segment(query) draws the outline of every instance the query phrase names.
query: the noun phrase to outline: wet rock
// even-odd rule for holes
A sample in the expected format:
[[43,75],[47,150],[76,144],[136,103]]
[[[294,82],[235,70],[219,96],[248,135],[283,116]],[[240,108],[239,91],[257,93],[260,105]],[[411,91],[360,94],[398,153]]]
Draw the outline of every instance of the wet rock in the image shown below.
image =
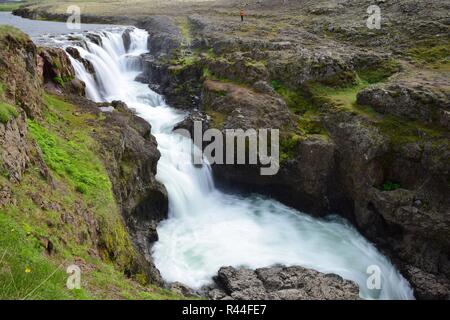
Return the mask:
[[238,269],[231,267],[223,267],[219,270],[217,278],[215,280],[220,289],[214,288],[209,292],[209,296],[213,299],[256,300],[258,299],[279,300],[352,300],[359,299],[358,288],[353,282],[345,280],[336,275],[326,275],[313,270],[303,268],[298,266],[290,267],[276,266],[278,267],[263,268],[255,270],[243,269]]
[[441,279],[434,275],[429,273],[424,272],[421,270],[410,265],[407,270],[406,274],[409,280],[412,284],[415,289],[415,295],[418,299],[429,300],[446,300],[450,299],[449,293],[450,291],[449,286],[449,282],[444,279]]
[[160,157],[156,140],[151,134],[151,126],[144,120],[133,114],[122,101],[115,101],[111,103],[117,112],[107,114],[108,127],[112,130],[101,130],[95,133],[96,138],[102,146],[105,153],[110,160],[113,155],[112,161],[106,166],[112,183],[115,196],[121,208],[124,219],[129,229],[132,240],[139,254],[139,265],[145,271],[151,283],[162,284],[162,279],[152,260],[151,249],[153,242],[158,239],[156,228],[157,223],[167,218],[168,206],[167,192],[162,184],[155,179],[157,163]]
[[91,62],[81,57],[80,53],[79,52],[76,48],[70,47],[68,47],[65,49],[68,54],[69,54],[75,59],[81,62],[84,66],[87,72],[88,72],[93,75],[95,75],[95,70]]
[[89,33],[85,36],[91,41],[97,45],[100,46],[102,45],[102,41],[101,36],[95,33],[89,32],[91,33]]
[[128,52],[130,48],[131,44],[131,39],[130,34],[133,30],[132,28],[128,28],[123,32],[122,37],[123,41],[126,52]]
[[185,285],[179,282],[176,282],[169,284],[168,289],[180,295],[187,297],[199,297],[198,293],[192,289]]

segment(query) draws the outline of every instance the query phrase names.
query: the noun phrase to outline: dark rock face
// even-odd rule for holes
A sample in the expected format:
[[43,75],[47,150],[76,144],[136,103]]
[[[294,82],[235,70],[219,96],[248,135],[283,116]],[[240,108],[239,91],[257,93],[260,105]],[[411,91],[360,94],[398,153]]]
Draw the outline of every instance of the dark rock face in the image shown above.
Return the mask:
[[198,80],[202,77],[202,70],[198,65],[194,65],[182,67],[173,67],[168,65],[164,60],[165,54],[156,59],[153,55],[145,55],[143,58],[143,64],[144,72],[136,79],[144,83],[149,83],[151,89],[164,96],[166,100],[171,106],[182,109],[187,109],[191,110],[199,107],[202,83]]
[[21,41],[8,35],[0,38],[0,45],[2,50],[2,54],[0,58],[0,68],[6,71],[0,74],[0,81],[8,85],[4,94],[6,99],[17,105],[25,111],[28,117],[33,118],[40,118],[42,107],[41,91],[43,86],[41,78],[43,73],[43,63],[39,56],[37,47],[28,39]]
[[280,97],[267,94],[260,94],[246,88],[232,84],[211,80],[206,80],[203,85],[202,100],[202,105],[204,109],[210,109],[226,116],[223,123],[215,123],[219,129],[221,124],[225,129],[239,129],[262,128],[277,128],[288,127],[293,125],[292,117],[285,102]]
[[87,71],[93,75],[95,75],[95,70],[91,62],[81,57],[81,56],[79,52],[76,48],[70,47],[68,47],[65,49],[68,54],[69,54],[75,59],[79,61],[83,64]]
[[11,120],[5,124],[0,123],[0,160],[3,160],[0,164],[0,169],[6,170],[11,181],[18,182],[21,180],[23,172],[25,171],[31,161],[30,157],[35,147],[27,140],[27,128],[25,116],[22,114],[17,118]]
[[421,120],[425,122],[433,122],[445,126],[449,125],[446,117],[450,109],[450,95],[445,96],[441,93],[432,91],[425,89],[396,85],[390,85],[385,88],[381,87],[374,87],[363,90],[358,93],[358,103],[362,105],[370,105],[378,112],[385,114],[393,114],[405,118],[415,120]]
[[209,290],[208,295],[211,299],[218,300],[260,300],[264,299],[271,300],[354,300],[359,299],[358,288],[353,282],[345,280],[334,274],[326,275],[316,271],[296,266],[292,267],[284,267],[280,266],[254,270],[244,269],[238,269],[231,267],[223,267],[219,270],[218,275],[215,280],[218,287]]
[[39,48],[39,57],[40,65],[42,65],[42,70],[41,72],[45,88],[50,91],[57,93],[57,94],[63,91],[70,94],[83,95],[85,94],[85,84],[76,78],[74,69],[66,52],[63,50],[56,48]]
[[130,33],[134,30],[130,28],[127,28],[122,35],[122,37],[124,45],[126,52],[128,52],[130,48],[131,44],[131,40]]
[[[130,246],[130,252],[120,252],[134,259],[132,266],[126,266],[128,273],[145,273],[152,283],[162,284],[159,273],[152,263],[150,252],[152,243],[157,239],[156,224],[166,217],[168,208],[167,191],[155,178],[157,163],[160,156],[155,138],[151,134],[150,124],[136,116],[121,101],[115,101],[110,104],[116,109],[113,113],[104,113],[106,120],[92,132],[92,136],[99,144],[104,164],[113,186],[113,192],[122,212],[115,212],[110,214],[122,214],[125,223],[136,250]],[[19,41],[13,37],[1,38],[0,80],[5,86],[0,93],[1,100],[17,106],[17,116],[4,123],[0,123],[0,170],[5,170],[12,183],[19,183],[26,169],[33,165],[37,166],[42,176],[53,186],[53,181],[38,146],[29,138],[26,117],[41,121],[43,106],[41,97],[45,89],[70,101],[79,108],[79,112],[100,114],[97,104],[84,98],[84,91],[75,90],[75,73],[65,52],[60,49],[37,49],[30,40]],[[76,221],[88,226],[93,246],[100,245],[96,239],[100,238],[93,213],[80,209],[79,215],[74,217],[64,213],[63,218],[64,224]],[[1,204],[5,205],[12,201],[11,189],[4,185],[0,186]],[[34,195],[32,200],[43,206],[51,205]],[[49,254],[52,250],[52,245],[47,241],[43,240]],[[63,83],[55,83],[56,76]],[[61,210],[51,206],[49,210]],[[85,239],[87,235],[80,235],[80,239]]]
[[[106,128],[96,131],[93,135],[102,147],[106,167],[113,186],[113,190],[134,245],[139,255],[137,263],[140,269],[145,271],[151,283],[162,285],[163,281],[153,262],[151,255],[151,246],[158,238],[156,227],[159,222],[167,218],[168,208],[167,192],[162,184],[157,181],[155,177],[157,168],[157,162],[160,157],[156,140],[151,133],[151,126],[144,120],[133,114],[123,102],[114,100],[111,104],[115,111],[111,113],[104,113],[105,117]],[[74,103],[88,107],[94,112],[98,113],[99,109],[95,103],[79,97],[72,97]]]
[[143,20],[138,23],[138,27],[147,30],[149,34],[149,46],[150,54],[156,57],[160,57],[162,55],[166,55],[171,57],[174,53],[180,47],[182,39],[182,35],[179,29],[169,17],[165,16],[152,16]]

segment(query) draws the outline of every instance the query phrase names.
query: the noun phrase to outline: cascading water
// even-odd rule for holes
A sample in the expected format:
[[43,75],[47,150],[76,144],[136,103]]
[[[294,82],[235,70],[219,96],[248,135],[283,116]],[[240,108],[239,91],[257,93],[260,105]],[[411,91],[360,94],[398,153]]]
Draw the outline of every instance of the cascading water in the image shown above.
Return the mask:
[[[95,80],[80,62],[72,59],[78,77],[86,83],[88,97],[96,101],[122,100],[152,125],[152,132],[156,136],[161,154],[157,178],[166,186],[169,196],[169,218],[158,226],[159,240],[154,246],[153,253],[155,263],[165,280],[182,282],[194,288],[207,284],[222,266],[243,266],[254,268],[270,266],[276,264],[299,265],[326,273],[336,273],[359,284],[361,298],[374,299],[413,299],[411,287],[389,261],[344,220],[337,217],[331,217],[325,220],[317,219],[287,207],[273,200],[259,196],[245,197],[223,193],[214,188],[210,167],[206,164],[200,168],[191,163],[192,141],[171,132],[174,125],[183,119],[185,114],[167,106],[162,98],[147,86],[134,80],[139,73],[140,65],[136,58],[147,50],[147,32],[135,28],[131,33],[131,45],[127,53],[122,38],[123,29],[99,33],[103,42],[99,46],[86,38],[83,47],[78,47],[81,56],[91,62],[95,70]],[[366,283],[369,275],[366,270],[370,266],[378,266],[381,271],[381,289],[370,290]]]

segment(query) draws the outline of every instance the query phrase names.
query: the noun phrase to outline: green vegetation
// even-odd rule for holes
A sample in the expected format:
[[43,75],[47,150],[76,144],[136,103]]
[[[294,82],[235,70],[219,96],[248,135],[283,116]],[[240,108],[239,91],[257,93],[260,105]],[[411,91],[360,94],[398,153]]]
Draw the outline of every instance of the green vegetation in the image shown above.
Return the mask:
[[393,191],[399,189],[401,187],[400,184],[391,182],[388,182],[384,183],[382,187],[383,189],[383,191]]
[[290,135],[282,136],[280,138],[280,162],[283,162],[290,159],[293,159],[296,153],[296,149],[299,142],[301,141],[302,137],[296,134],[288,134]]
[[409,121],[394,115],[387,115],[375,122],[375,124],[385,136],[389,137],[391,144],[398,147],[402,146],[408,143],[413,143],[430,139],[435,145],[442,144],[448,144],[448,139],[446,136],[446,130],[435,126],[431,126],[418,121]]
[[34,121],[29,121],[30,133],[43,151],[44,160],[51,169],[62,178],[76,191],[84,195],[84,201],[92,205],[95,209],[101,233],[104,237],[102,241],[105,248],[104,257],[115,261],[120,265],[125,266],[131,262],[133,252],[130,241],[118,215],[111,215],[111,212],[118,212],[113,196],[111,183],[104,167],[97,154],[97,146],[95,142],[90,136],[90,127],[73,114],[74,106],[66,103],[54,97],[46,95],[44,99],[49,109],[50,120],[54,120],[55,116],[67,123],[64,133],[65,139],[58,135],[58,127],[46,128]]
[[363,81],[369,84],[373,84],[378,83],[384,81],[394,74],[401,70],[401,66],[398,61],[392,59],[386,61],[375,67],[367,68],[362,68],[357,71],[359,78]]
[[8,36],[12,37],[18,41],[25,43],[29,41],[29,37],[24,33],[18,29],[14,27],[7,25],[0,25],[0,48],[1,46],[2,39]]
[[447,42],[443,43],[437,43],[432,40],[427,40],[429,41],[424,41],[417,46],[408,50],[407,53],[416,63],[421,64],[429,65],[437,68],[441,66],[450,64],[450,43]]
[[21,225],[16,222],[7,214],[0,210],[0,256],[0,299],[66,299],[83,298],[87,296],[85,290],[78,290],[70,291],[65,288],[67,277],[64,264],[53,263],[42,254],[42,248],[38,238],[34,235],[31,226],[24,223]]
[[[171,292],[151,286],[142,286],[146,283],[145,276],[137,273],[134,280],[126,277],[123,271],[130,270],[134,251],[112,194],[111,183],[99,155],[99,150],[95,140],[91,138],[90,133],[94,128],[98,129],[96,116],[80,112],[77,107],[50,95],[45,95],[44,100],[47,107],[43,121],[29,120],[29,134],[41,148],[44,161],[52,172],[52,183],[42,177],[40,168],[32,166],[25,172],[20,183],[16,184],[10,183],[4,176],[0,176],[0,185],[10,188],[14,201],[5,204],[0,210],[0,299],[179,299],[180,297]],[[66,267],[72,264],[80,265],[82,269],[81,290],[70,290],[66,288]]]
[[64,83],[63,79],[59,76],[57,76],[53,78],[53,81],[58,84],[62,87],[64,87]]
[[275,91],[282,96],[289,108],[293,113],[298,115],[304,113],[312,108],[311,104],[309,100],[306,96],[306,93],[301,91],[295,91],[288,88],[276,80],[271,80],[271,84]]
[[357,93],[361,90],[365,88],[370,84],[360,79],[359,78],[355,85],[341,88],[334,88],[326,86],[322,84],[316,83],[309,83],[308,88],[310,92],[316,101],[326,101],[332,103],[336,107],[343,108],[351,110],[355,109]]
[[184,18],[179,21],[178,25],[180,29],[181,33],[183,37],[183,45],[186,46],[190,46],[191,42],[192,42],[192,38],[190,30],[190,24],[188,19],[186,18]]
[[4,11],[9,12],[19,8],[24,2],[25,1],[19,1],[21,2],[11,3],[1,3],[0,6],[0,11]]
[[17,117],[18,115],[18,113],[15,107],[11,105],[0,101],[0,123],[6,123],[12,119]]

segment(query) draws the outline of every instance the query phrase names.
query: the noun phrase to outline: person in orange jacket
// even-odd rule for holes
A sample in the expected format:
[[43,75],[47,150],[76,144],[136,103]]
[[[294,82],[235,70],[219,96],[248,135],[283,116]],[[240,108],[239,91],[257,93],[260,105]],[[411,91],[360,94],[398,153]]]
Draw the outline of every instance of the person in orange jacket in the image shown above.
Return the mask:
[[241,9],[240,12],[241,22],[245,21],[244,20],[245,13],[243,9]]

